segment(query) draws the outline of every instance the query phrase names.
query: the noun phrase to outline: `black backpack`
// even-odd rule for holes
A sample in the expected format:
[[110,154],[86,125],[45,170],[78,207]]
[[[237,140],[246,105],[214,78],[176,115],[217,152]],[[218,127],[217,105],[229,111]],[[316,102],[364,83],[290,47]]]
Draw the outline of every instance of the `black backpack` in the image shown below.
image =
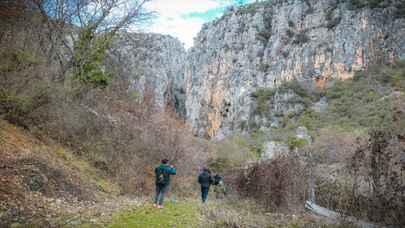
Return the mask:
[[159,167],[157,170],[157,184],[166,184],[168,174],[167,176],[167,174],[164,169],[164,168]]
[[217,174],[218,175],[215,175],[213,179],[214,179],[213,184],[214,185],[220,185],[218,184],[222,181],[222,177]]

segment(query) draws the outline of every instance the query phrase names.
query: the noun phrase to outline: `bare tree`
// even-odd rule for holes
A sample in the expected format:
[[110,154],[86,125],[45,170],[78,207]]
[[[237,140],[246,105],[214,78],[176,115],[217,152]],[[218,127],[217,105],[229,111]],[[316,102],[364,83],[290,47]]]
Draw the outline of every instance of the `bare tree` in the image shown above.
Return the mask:
[[89,82],[98,85],[105,85],[110,77],[105,68],[104,63],[104,58],[113,38],[120,32],[138,28],[142,24],[151,19],[155,13],[145,10],[144,5],[151,0],[31,0],[32,5],[35,5],[39,11],[44,17],[46,22],[49,40],[52,41],[48,44],[51,59],[57,59],[61,66],[62,72],[60,80],[66,79],[67,73],[73,73],[73,76],[83,82]]

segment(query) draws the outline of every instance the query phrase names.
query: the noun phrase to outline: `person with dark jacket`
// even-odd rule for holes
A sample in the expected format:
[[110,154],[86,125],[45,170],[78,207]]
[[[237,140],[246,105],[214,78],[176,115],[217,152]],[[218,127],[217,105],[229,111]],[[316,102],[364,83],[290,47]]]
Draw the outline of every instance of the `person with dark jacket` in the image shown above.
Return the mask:
[[159,208],[163,208],[163,204],[164,196],[170,184],[171,175],[176,175],[176,169],[173,165],[169,165],[169,160],[165,159],[163,159],[160,165],[155,168],[155,172],[156,178],[155,182],[156,184],[156,193],[155,200],[153,206]]
[[205,167],[198,177],[198,181],[201,186],[201,192],[202,202],[205,203],[208,197],[209,190],[210,186],[213,182],[213,178],[212,178],[210,170],[206,168]]

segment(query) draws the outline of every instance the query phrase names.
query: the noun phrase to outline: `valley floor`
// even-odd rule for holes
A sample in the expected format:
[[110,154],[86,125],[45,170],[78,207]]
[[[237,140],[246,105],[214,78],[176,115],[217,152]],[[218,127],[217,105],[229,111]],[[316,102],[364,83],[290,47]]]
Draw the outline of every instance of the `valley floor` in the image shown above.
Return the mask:
[[225,199],[215,199],[212,193],[208,204],[201,204],[197,196],[193,198],[176,198],[172,196],[168,196],[165,209],[157,209],[152,207],[150,197],[140,196],[126,196],[121,194],[118,186],[83,159],[79,158],[63,146],[46,139],[35,137],[30,133],[7,122],[0,120],[0,227],[107,227],[116,228],[123,227],[127,228],[138,227],[244,227],[328,227],[323,219],[301,210],[295,214],[269,213],[254,202],[232,196]]
[[[194,199],[186,199],[179,202],[171,201],[167,202],[164,209],[155,209],[149,202],[144,199],[130,200],[128,204],[122,204],[120,210],[112,209],[108,205],[104,211],[101,205],[86,209],[87,215],[79,214],[70,217],[65,227],[70,227],[74,225],[78,227],[102,227],[119,228],[123,227],[130,228],[142,228],[147,227],[158,228],[174,227],[178,228],[207,227],[290,227],[336,227],[322,219],[313,215],[306,213],[302,213],[298,215],[273,213],[269,213],[250,211],[251,208],[238,207],[234,204],[223,200],[213,200],[206,204],[202,204],[198,201]],[[111,204],[119,205],[116,202]]]

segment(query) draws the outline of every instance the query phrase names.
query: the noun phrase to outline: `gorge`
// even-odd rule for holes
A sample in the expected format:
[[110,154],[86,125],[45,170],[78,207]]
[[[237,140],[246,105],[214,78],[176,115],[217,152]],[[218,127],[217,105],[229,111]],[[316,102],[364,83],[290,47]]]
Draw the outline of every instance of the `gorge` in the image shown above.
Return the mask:
[[[264,118],[257,114],[253,94],[258,90],[264,88],[274,88],[286,81],[295,79],[307,89],[324,88],[333,83],[333,79],[345,80],[352,77],[356,71],[365,70],[370,64],[384,62],[391,63],[396,59],[405,59],[405,23],[403,18],[396,16],[395,6],[356,9],[347,1],[326,0],[316,1],[278,1],[260,2],[237,8],[229,8],[221,18],[204,25],[194,42],[194,46],[185,52],[178,41],[169,41],[170,37],[160,38],[161,42],[143,42],[153,47],[146,46],[144,50],[153,51],[152,56],[159,59],[148,59],[145,64],[150,66],[139,72],[145,72],[134,86],[144,84],[145,80],[150,82],[150,86],[155,93],[158,106],[163,107],[163,98],[177,102],[177,109],[192,124],[196,135],[211,138],[222,137],[234,131],[242,131],[248,129],[251,124],[267,127],[279,121],[277,117],[271,116]],[[139,63],[139,59],[129,57],[131,52],[140,53],[138,49],[128,50],[128,55],[123,58],[125,62]],[[299,113],[302,109],[298,103],[282,108]],[[280,96],[279,102],[294,98],[294,93],[286,96]],[[269,113],[277,112],[277,105],[271,105]],[[147,37],[160,37],[160,35],[147,35]],[[131,72],[139,71],[129,68]]]

